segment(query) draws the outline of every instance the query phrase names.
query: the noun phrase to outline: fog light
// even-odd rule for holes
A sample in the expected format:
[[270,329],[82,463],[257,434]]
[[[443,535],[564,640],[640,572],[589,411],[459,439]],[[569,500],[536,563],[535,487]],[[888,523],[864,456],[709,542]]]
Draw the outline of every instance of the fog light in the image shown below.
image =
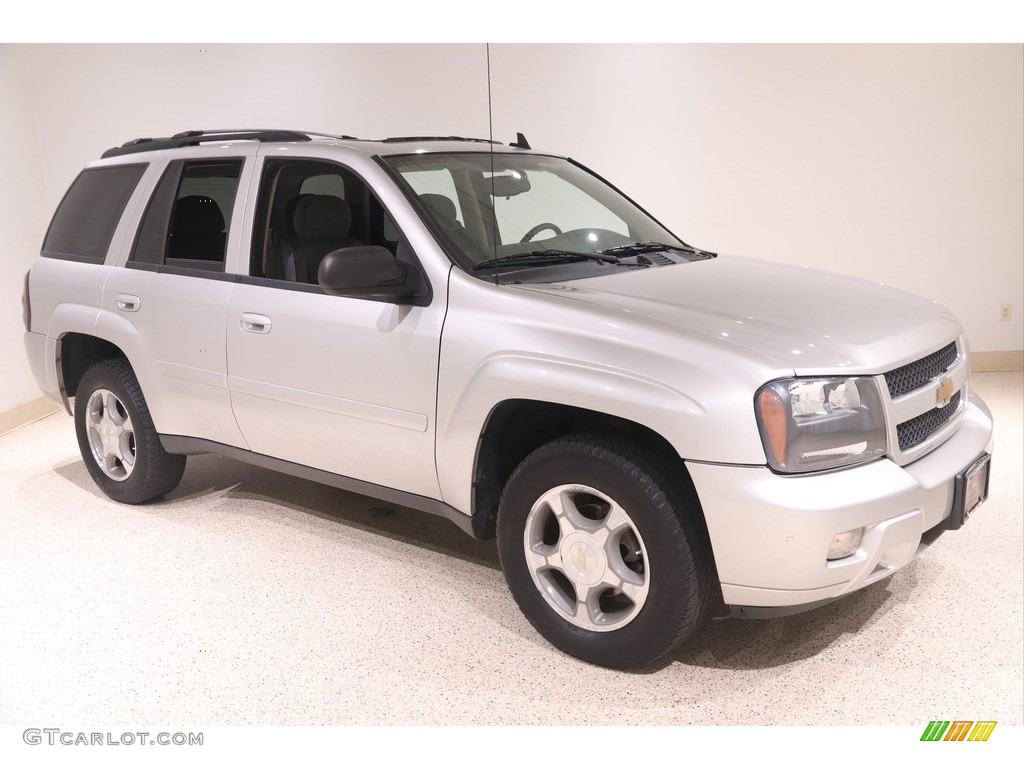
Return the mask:
[[855,553],[861,542],[863,531],[863,527],[836,535],[831,542],[827,555],[827,560],[831,561],[841,559],[849,556]]

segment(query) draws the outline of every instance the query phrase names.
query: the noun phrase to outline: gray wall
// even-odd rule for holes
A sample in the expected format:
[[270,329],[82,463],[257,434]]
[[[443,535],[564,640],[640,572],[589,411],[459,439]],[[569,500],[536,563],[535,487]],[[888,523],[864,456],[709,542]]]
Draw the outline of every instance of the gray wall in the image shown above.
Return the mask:
[[[606,176],[689,242],[715,250],[820,267],[911,289],[947,305],[962,319],[976,352],[1024,349],[1024,47],[1016,45],[809,46],[765,45],[499,45],[490,47],[494,136],[508,142],[522,130],[535,147],[571,155]],[[138,136],[163,135],[195,127],[287,127],[371,137],[418,134],[488,135],[486,56],[482,45],[253,45],[200,47],[178,45],[0,46],[0,139],[9,157],[0,189],[0,357],[6,375],[0,381],[0,412],[37,397],[22,351],[21,286],[55,206],[78,170],[108,147]],[[1013,304],[1013,321],[999,321],[1001,304]]]

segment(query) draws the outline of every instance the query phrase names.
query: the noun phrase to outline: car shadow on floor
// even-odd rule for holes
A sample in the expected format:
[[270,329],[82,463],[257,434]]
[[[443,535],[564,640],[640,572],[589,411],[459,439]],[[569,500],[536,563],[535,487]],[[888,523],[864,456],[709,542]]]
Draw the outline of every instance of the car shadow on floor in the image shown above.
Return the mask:
[[[843,638],[858,635],[882,620],[894,608],[891,576],[834,602],[811,611],[772,619],[740,619],[719,616],[708,621],[682,646],[662,662],[661,666],[676,662],[689,666],[728,670],[757,670],[783,666],[817,656],[840,642]],[[900,580],[914,579],[915,564],[911,563],[899,575]]]
[[[272,504],[276,514],[285,513],[298,519],[314,517],[334,524],[344,525],[500,571],[500,566],[494,541],[479,541],[465,534],[453,523],[440,517],[241,462],[211,454],[189,456],[183,480],[173,491],[162,498],[139,507],[168,518],[176,510],[193,509],[212,500],[259,501]],[[57,474],[97,498],[106,499],[89,475],[81,458],[54,467]],[[261,514],[242,505],[233,506],[233,514]]]
[[[312,518],[324,523],[332,533],[338,524],[495,570],[495,580],[501,581],[500,565],[494,540],[476,541],[442,518],[214,455],[191,456],[180,486],[162,499],[139,507],[148,513],[194,525],[196,509],[206,509],[209,500],[230,501],[230,514],[266,517],[267,511],[292,523],[309,524]],[[656,663],[631,672],[642,675],[655,674],[676,663],[688,667],[729,670],[753,670],[774,668],[820,655],[848,635],[854,635],[882,619],[891,608],[890,577],[826,606],[805,613],[775,619],[747,620],[727,618],[720,602],[711,609],[711,617],[683,646]],[[482,604],[476,608],[509,631],[527,637],[541,646],[547,643],[520,617],[504,608]],[[96,498],[106,498],[93,482],[80,458],[56,465],[54,472]],[[900,579],[913,579],[916,562],[901,570]]]

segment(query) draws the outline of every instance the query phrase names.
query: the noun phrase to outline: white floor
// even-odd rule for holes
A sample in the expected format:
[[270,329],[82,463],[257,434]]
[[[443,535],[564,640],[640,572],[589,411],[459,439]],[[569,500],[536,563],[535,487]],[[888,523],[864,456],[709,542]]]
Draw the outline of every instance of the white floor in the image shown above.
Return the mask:
[[101,495],[82,466],[69,417],[59,413],[0,438],[0,726],[30,723],[373,724],[728,724],[925,725],[931,719],[983,719],[1019,725],[1024,721],[1024,642],[1022,548],[1022,373],[975,375],[975,386],[996,413],[997,430],[991,498],[962,530],[942,536],[932,550],[890,579],[815,612],[771,621],[715,620],[665,663],[638,673],[612,672],[579,662],[548,647],[519,614],[503,583],[493,542],[474,542],[444,520],[214,457],[192,457],[181,486],[163,502],[141,507],[120,506]]

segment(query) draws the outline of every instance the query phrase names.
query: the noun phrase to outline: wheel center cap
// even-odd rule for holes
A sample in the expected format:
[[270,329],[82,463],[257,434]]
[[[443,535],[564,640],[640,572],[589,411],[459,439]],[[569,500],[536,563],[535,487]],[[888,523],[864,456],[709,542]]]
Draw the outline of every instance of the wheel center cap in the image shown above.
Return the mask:
[[564,538],[560,546],[560,552],[564,571],[571,580],[583,586],[592,586],[599,583],[607,567],[606,557],[602,548],[598,546],[591,535],[577,531]]

